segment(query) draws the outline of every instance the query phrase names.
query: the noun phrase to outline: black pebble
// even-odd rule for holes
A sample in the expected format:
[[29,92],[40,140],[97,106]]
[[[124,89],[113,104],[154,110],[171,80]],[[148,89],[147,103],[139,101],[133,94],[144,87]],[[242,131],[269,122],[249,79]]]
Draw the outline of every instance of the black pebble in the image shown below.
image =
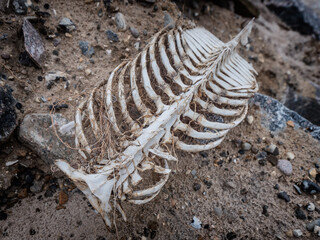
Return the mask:
[[303,220],[307,219],[307,216],[306,215],[301,208],[299,208],[295,210],[295,216],[299,219]]
[[45,9],[49,9],[50,7],[51,6],[47,3],[45,3],[44,6]]
[[153,239],[156,237],[156,233],[158,233],[156,231],[152,231],[150,235],[150,238]]
[[59,56],[59,51],[57,50],[53,50],[52,53],[53,55],[58,56]]
[[145,227],[143,233],[144,236],[147,237],[149,236],[150,230],[149,229]]
[[237,152],[242,155],[245,153],[245,150],[241,149]]
[[228,240],[232,240],[236,238],[237,238],[237,234],[233,232],[228,232],[230,233],[227,233],[226,237]]
[[319,172],[316,176],[316,178],[315,178],[318,183],[320,182],[320,175]]
[[277,190],[279,189],[279,185],[277,184],[275,184],[273,188]]
[[199,183],[194,183],[193,188],[196,192],[197,191],[200,190],[201,186]]
[[315,194],[320,192],[320,186],[317,184],[309,180],[303,180],[300,187],[302,190],[304,192],[308,194]]
[[269,215],[268,210],[268,206],[267,205],[263,205],[263,209],[262,214],[268,217]]
[[203,157],[205,158],[208,157],[208,153],[206,152],[200,152],[199,154]]
[[38,81],[43,81],[43,77],[42,76],[38,76]]
[[16,108],[19,110],[23,109],[22,108],[22,104],[19,102],[16,103]]
[[290,198],[287,194],[286,192],[281,192],[279,193],[278,194],[278,198],[285,200],[286,202],[290,202]]
[[4,211],[0,211],[0,220],[6,220],[7,219],[7,215]]
[[35,235],[36,233],[37,232],[33,229],[30,229],[29,233],[31,234],[29,235]]

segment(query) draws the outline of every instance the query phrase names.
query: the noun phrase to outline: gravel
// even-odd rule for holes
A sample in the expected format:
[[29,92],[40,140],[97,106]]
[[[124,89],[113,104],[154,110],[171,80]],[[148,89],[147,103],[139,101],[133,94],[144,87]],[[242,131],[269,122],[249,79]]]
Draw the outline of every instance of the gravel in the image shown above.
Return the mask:
[[279,160],[277,166],[279,170],[283,173],[288,176],[292,174],[293,170],[291,162],[287,160]]

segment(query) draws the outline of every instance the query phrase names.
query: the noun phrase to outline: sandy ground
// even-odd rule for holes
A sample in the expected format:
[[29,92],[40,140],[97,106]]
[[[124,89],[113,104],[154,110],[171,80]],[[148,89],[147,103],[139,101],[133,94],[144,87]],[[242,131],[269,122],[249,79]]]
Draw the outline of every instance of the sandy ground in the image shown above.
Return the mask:
[[[245,122],[230,132],[225,141],[216,149],[208,152],[208,157],[196,154],[177,153],[180,160],[169,180],[158,197],[151,202],[142,206],[124,205],[128,220],[126,224],[116,215],[117,231],[113,233],[107,231],[101,218],[92,208],[82,193],[75,189],[68,191],[68,201],[64,204],[65,209],[57,210],[59,195],[63,187],[59,186],[53,196],[44,197],[45,191],[19,199],[13,207],[1,206],[8,216],[6,220],[0,221],[0,239],[139,239],[145,237],[149,239],[226,239],[235,234],[237,239],[284,239],[288,238],[285,233],[289,230],[301,229],[303,233],[302,239],[316,239],[305,228],[306,223],[319,217],[319,212],[305,212],[308,216],[308,220],[300,220],[295,217],[295,209],[299,206],[306,206],[310,201],[318,205],[317,196],[298,195],[292,185],[308,177],[308,172],[320,158],[320,145],[305,132],[289,128],[275,137],[261,126],[259,113],[253,106],[249,112],[255,119],[252,125]],[[133,57],[138,51],[134,48],[134,44],[139,41],[142,48],[163,25],[163,18],[166,10],[176,20],[179,16],[179,12],[175,4],[164,1],[157,3],[159,9],[155,13],[152,5],[148,6],[138,3],[126,5],[118,2],[114,4],[125,16],[128,26],[133,26],[141,32],[138,40],[132,37],[129,30],[122,32],[117,31],[112,14],[107,14],[103,6],[75,1],[64,1],[56,0],[50,2],[50,17],[45,24],[49,29],[57,25],[61,17],[70,17],[77,27],[71,38],[60,35],[61,42],[56,48],[48,38],[44,40],[48,55],[43,69],[21,66],[18,61],[22,40],[17,31],[22,22],[22,17],[11,14],[0,16],[12,23],[0,26],[1,33],[9,34],[9,41],[0,43],[2,51],[11,55],[10,60],[0,59],[1,70],[15,79],[8,84],[14,89],[14,97],[23,104],[23,112],[18,113],[20,121],[27,113],[49,113],[48,106],[54,102],[64,102],[69,104],[69,108],[59,111],[65,116],[72,120],[74,107],[79,99],[85,96],[98,81],[107,77],[110,71],[124,59]],[[303,79],[307,78],[314,82],[318,81],[319,71],[316,64],[307,66],[302,62],[308,47],[312,48],[312,40],[297,33],[280,28],[277,20],[272,18],[265,10],[258,20],[252,34],[252,50],[240,49],[241,55],[249,59],[260,74],[257,79],[261,87],[261,92],[280,99],[288,89],[287,77],[289,70],[297,90],[307,95],[314,94],[313,89]],[[211,14],[201,15],[195,21],[209,30],[225,42],[239,32],[243,23],[247,20],[215,5]],[[293,152],[296,157],[292,161],[294,172],[292,176],[286,177],[268,162],[263,167],[251,151],[239,154],[240,148],[234,145],[233,140],[247,141],[260,151],[270,143],[276,144],[280,151],[279,159],[285,158],[287,152]],[[12,151],[2,151],[0,157],[8,161],[17,156],[31,168],[38,166],[42,161],[22,146],[14,137],[3,147]],[[70,84],[69,89],[64,89],[64,82],[57,83],[49,91],[44,81],[38,81],[38,76],[44,76],[46,72],[59,70],[67,73]],[[94,64],[82,55],[78,45],[81,40],[87,40],[95,49]],[[105,31],[109,29],[115,31],[121,40],[117,43],[109,43]],[[14,175],[18,166],[7,167],[1,162],[1,174]],[[194,215],[201,220],[203,228],[199,231],[190,226]],[[289,204],[278,198],[276,194],[285,190],[291,198]],[[222,215],[218,216],[215,212],[216,207],[222,208]],[[200,190],[194,191],[194,183],[202,184]],[[268,216],[262,214],[264,205],[268,206]],[[36,100],[43,96],[49,101],[45,103]],[[44,174],[50,174],[50,169],[43,165]],[[103,8],[104,16],[98,17],[98,11]],[[89,68],[93,74],[88,76],[84,73]],[[295,47],[299,44],[305,46],[302,50]],[[58,56],[52,54],[53,50],[58,50]],[[189,172],[196,170],[195,177]],[[181,23],[187,21],[180,17]],[[39,5],[43,10],[43,1]],[[279,189],[273,188],[278,183]],[[57,15],[52,14],[55,8]],[[145,36],[143,30],[148,31]],[[106,52],[112,50],[111,55]]]

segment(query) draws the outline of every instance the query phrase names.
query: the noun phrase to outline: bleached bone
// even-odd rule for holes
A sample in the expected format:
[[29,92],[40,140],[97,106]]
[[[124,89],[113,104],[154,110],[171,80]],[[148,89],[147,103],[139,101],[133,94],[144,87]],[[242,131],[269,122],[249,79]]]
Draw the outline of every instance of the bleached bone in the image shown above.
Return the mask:
[[[236,53],[235,48],[241,40],[245,45],[253,24],[252,20],[234,39],[227,43],[223,43],[212,34],[203,28],[184,29],[178,28],[170,30],[164,29],[155,35],[149,44],[133,60],[122,63],[112,71],[107,81],[102,81],[93,90],[88,99],[80,103],[75,114],[76,137],[75,141],[81,155],[87,164],[82,163],[80,169],[75,169],[62,159],[56,161],[57,166],[75,182],[79,189],[83,191],[93,206],[102,216],[107,226],[112,227],[110,216],[112,209],[117,209],[126,221],[120,202],[125,200],[137,204],[143,204],[157,196],[168,179],[170,172],[168,161],[178,161],[169,150],[169,146],[189,152],[196,152],[214,148],[222,142],[229,130],[238,125],[246,116],[248,109],[248,99],[258,90],[253,67]],[[160,180],[153,184],[144,179],[156,174]],[[149,171],[148,177],[141,176]]]

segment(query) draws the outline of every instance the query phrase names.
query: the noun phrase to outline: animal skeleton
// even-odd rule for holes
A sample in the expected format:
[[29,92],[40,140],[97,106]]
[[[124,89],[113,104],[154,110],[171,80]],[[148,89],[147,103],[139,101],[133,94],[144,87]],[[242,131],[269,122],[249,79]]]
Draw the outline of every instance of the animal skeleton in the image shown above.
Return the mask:
[[[125,220],[127,220],[119,201],[127,200],[132,203],[141,204],[148,202],[157,196],[169,177],[170,170],[168,162],[178,160],[167,146],[189,152],[197,152],[214,148],[221,143],[230,129],[236,126],[245,118],[248,108],[248,100],[258,89],[254,74],[257,74],[251,65],[236,53],[235,48],[240,41],[245,45],[253,24],[252,20],[234,39],[224,44],[208,31],[200,27],[183,30],[182,28],[164,29],[155,35],[151,41],[133,60],[122,63],[112,71],[107,81],[102,81],[91,93],[90,97],[79,105],[75,114],[76,136],[75,141],[81,155],[85,160],[87,167],[82,163],[77,170],[64,160],[56,160],[57,166],[74,181],[77,186],[87,197],[92,205],[102,216],[107,226],[112,227],[110,216],[112,209],[117,209]],[[151,185],[144,181],[142,175],[146,170],[154,173],[145,176],[157,175],[159,181]],[[111,147],[112,140],[103,145],[101,139],[110,139],[110,133],[114,139],[114,147]],[[145,189],[137,189],[142,185]]]

